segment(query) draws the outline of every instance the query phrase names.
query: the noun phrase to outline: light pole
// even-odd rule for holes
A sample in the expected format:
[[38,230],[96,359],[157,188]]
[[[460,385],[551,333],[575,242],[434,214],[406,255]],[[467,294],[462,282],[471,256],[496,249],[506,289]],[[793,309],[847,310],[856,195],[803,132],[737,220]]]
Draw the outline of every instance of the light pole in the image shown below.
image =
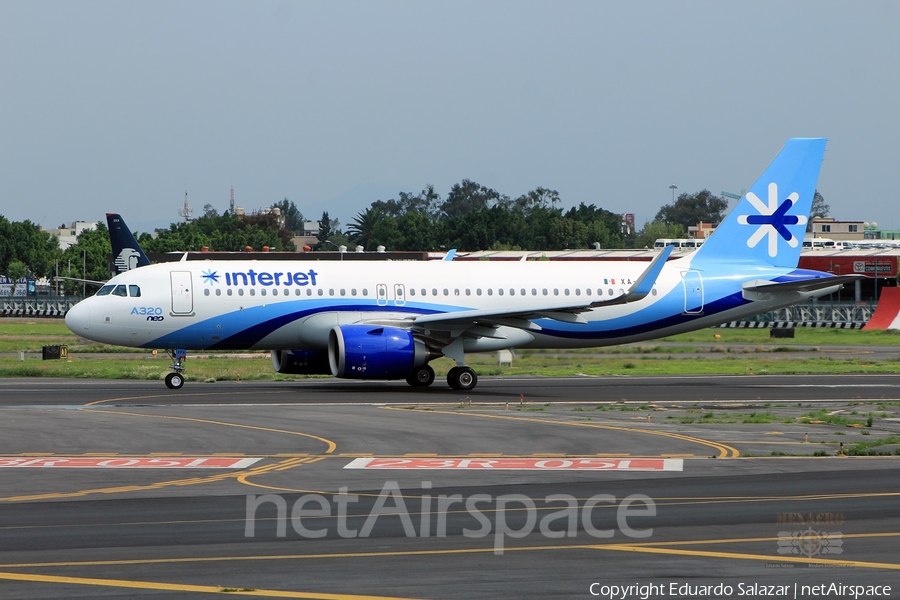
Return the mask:
[[84,299],[86,296],[86,250],[83,250],[83,278],[82,276],[83,282],[83,291],[82,298]]
[[674,206],[675,198],[675,190],[679,189],[677,188],[676,184],[671,184],[669,187],[672,193],[672,203]]

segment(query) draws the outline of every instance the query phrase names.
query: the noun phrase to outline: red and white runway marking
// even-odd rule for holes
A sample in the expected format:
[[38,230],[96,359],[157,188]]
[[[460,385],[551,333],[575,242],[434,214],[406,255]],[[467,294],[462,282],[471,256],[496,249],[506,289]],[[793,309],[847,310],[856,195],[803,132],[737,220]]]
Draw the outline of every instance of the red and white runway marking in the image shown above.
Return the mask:
[[56,456],[34,457],[8,457],[0,457],[0,468],[149,468],[184,469],[188,468],[209,469],[239,469],[248,467],[262,459],[258,458],[228,457],[95,457],[74,457]]
[[381,469],[385,470],[404,469],[458,470],[462,469],[485,470],[569,470],[658,471],[683,471],[683,459],[663,459],[647,458],[633,459],[611,458],[357,458],[343,468],[348,469]]

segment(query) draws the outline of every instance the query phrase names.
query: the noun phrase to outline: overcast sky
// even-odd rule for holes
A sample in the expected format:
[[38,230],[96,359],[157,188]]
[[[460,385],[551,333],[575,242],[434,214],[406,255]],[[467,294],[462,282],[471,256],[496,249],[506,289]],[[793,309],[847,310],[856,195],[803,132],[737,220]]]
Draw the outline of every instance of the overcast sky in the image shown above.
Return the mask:
[[442,196],[465,177],[514,197],[540,186],[558,190],[566,207],[589,202],[614,212],[635,212],[639,227],[671,199],[670,183],[685,191],[740,192],[750,186],[790,136],[824,136],[830,139],[818,188],[838,219],[877,221],[882,228],[900,228],[900,201],[896,199],[900,94],[900,2],[815,0],[808,2],[526,2],[520,1],[430,2],[22,1],[0,0],[0,213],[14,221],[29,219],[50,228],[75,220],[103,220],[106,212],[120,212],[131,227],[144,232],[177,221],[185,190],[197,214],[207,202],[224,212],[233,184],[237,205],[252,211],[289,197],[310,220],[327,210],[344,224],[372,202],[433,184]]

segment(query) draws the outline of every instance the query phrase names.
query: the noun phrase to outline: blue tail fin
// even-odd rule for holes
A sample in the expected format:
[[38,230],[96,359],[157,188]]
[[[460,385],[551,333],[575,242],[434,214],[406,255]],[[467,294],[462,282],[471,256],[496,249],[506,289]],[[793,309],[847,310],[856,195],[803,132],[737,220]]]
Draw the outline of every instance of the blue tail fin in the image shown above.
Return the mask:
[[110,240],[117,274],[139,267],[149,265],[150,261],[119,214],[107,213],[107,218]]
[[693,265],[708,261],[722,261],[763,264],[779,267],[797,267],[826,144],[826,138],[795,138],[789,140],[761,176],[691,259]]

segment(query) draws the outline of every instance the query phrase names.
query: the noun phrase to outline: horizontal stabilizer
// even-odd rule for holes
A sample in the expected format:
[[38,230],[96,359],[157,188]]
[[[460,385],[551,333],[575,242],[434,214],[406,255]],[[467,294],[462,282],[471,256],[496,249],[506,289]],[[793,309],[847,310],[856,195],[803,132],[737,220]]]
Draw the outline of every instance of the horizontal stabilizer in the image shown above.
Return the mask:
[[743,291],[747,292],[768,293],[797,292],[810,292],[860,280],[867,278],[862,275],[847,275],[843,276],[826,277],[796,281],[778,282],[750,282],[743,287]]

